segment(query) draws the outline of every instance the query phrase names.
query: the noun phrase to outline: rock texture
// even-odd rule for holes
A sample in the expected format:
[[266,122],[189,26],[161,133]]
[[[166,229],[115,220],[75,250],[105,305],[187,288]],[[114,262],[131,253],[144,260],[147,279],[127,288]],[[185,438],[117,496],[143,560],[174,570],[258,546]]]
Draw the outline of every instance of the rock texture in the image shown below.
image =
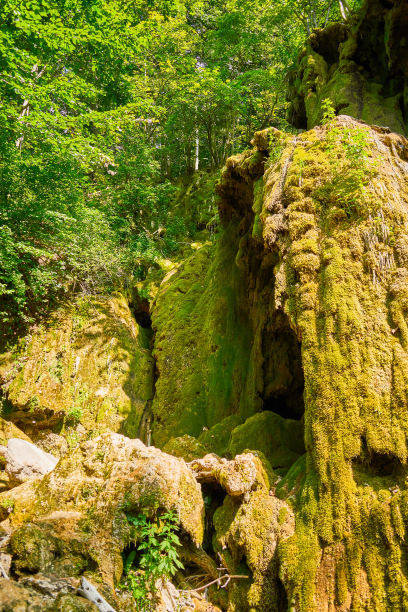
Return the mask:
[[25,481],[41,477],[53,470],[58,462],[58,459],[42,450],[26,440],[15,438],[8,439],[7,447],[0,446],[0,456],[6,461],[5,472],[8,474],[10,486],[15,486]]
[[[306,461],[300,471],[297,461],[279,484],[279,492],[292,502],[296,517],[296,534],[279,548],[280,574],[292,610],[381,609],[404,610],[407,604],[405,596],[407,581],[401,556],[407,516],[405,512],[407,462],[407,349],[405,292],[408,194],[408,142],[401,136],[380,128],[372,128],[343,116],[328,124],[289,140],[276,163],[273,151],[281,142],[270,142],[270,161],[266,155],[259,210],[265,261],[275,260],[269,282],[271,301],[276,312],[271,319],[285,315],[301,346],[301,360],[304,376],[304,414]],[[249,157],[260,155],[256,150],[227,165],[219,190],[225,222],[244,217],[242,204],[231,196],[241,185]],[[246,214],[248,250],[258,250],[259,238],[254,239],[255,215]],[[255,199],[260,191],[249,173],[245,192],[251,183]],[[351,148],[356,146],[359,152],[354,163]],[[248,197],[248,210],[254,205]],[[258,275],[266,268],[261,264]]]
[[[403,136],[342,115],[326,124],[293,137],[269,129],[256,136],[253,149],[228,160],[217,190],[224,232],[217,244],[198,252],[161,286],[153,310],[153,326],[156,331],[155,353],[159,374],[153,406],[153,441],[191,459],[204,486],[210,487],[209,498],[220,500],[221,472],[230,462],[204,456],[204,450],[229,457],[252,450],[271,465],[268,494],[251,489],[250,500],[229,494],[214,511],[215,546],[233,572],[244,562],[255,587],[231,585],[226,599],[213,601],[229,610],[269,610],[271,604],[298,612],[344,610],[403,610],[407,607],[404,541],[407,520],[407,394],[408,348],[406,289],[408,206],[408,142]],[[276,526],[288,510],[281,510],[280,502],[285,502],[296,519],[293,535],[280,539]],[[262,601],[262,578],[267,570],[260,559],[273,558],[267,596]],[[252,559],[256,549],[255,525],[271,548]]]
[[[115,597],[114,587],[120,579],[123,567],[122,552],[128,544],[129,528],[124,511],[136,516],[139,512],[153,518],[162,509],[178,511],[182,530],[195,546],[201,543],[203,535],[203,501],[200,488],[184,461],[167,455],[152,447],[147,447],[139,440],[131,440],[119,434],[105,434],[83,444],[60,460],[56,468],[39,482],[27,482],[0,495],[0,507],[8,518],[4,526],[11,532],[10,549],[13,555],[13,571],[36,573],[71,578],[79,575],[86,569],[97,570],[114,605]],[[8,514],[4,508],[6,501],[12,507]]]
[[407,0],[370,0],[365,2],[353,24],[334,24],[322,30],[316,30],[308,40],[300,56],[298,65],[292,74],[289,95],[291,102],[289,120],[298,128],[310,128],[320,123],[323,116],[323,100],[330,99],[337,113],[346,114],[373,124],[387,126],[400,133],[407,133],[408,99],[406,94],[408,83],[408,49],[405,38],[408,24]]
[[57,311],[52,319],[35,329],[20,347],[18,354],[13,353],[1,367],[0,375],[8,404],[8,418],[35,440],[50,432],[63,434],[73,447],[89,431],[122,431],[131,435],[137,435],[139,423],[146,404],[153,394],[153,363],[149,349],[149,342],[144,333],[135,322],[125,299],[120,295],[106,299],[85,297]]
[[84,612],[97,612],[98,608],[93,604],[85,599],[71,594],[61,594],[54,598],[33,588],[4,579],[0,579],[0,609],[6,612],[67,612],[71,611]]

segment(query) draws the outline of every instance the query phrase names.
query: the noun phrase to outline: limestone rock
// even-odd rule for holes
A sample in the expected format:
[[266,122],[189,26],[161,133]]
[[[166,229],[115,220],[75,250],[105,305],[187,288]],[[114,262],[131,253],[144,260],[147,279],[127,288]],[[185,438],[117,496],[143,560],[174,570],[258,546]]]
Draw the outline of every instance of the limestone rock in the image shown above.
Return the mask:
[[[408,192],[408,141],[385,127],[372,126],[341,114],[328,123],[288,139],[280,155],[265,162],[263,176],[254,176],[248,168],[257,167],[260,151],[252,150],[226,164],[218,190],[225,232],[238,223],[242,242],[237,246],[236,265],[246,272],[253,328],[246,390],[236,403],[238,413],[253,424],[253,397],[262,397],[264,408],[304,427],[305,454],[291,466],[286,463],[281,486],[272,485],[267,496],[258,486],[238,509],[229,495],[214,516],[220,553],[230,569],[245,563],[254,575],[253,587],[235,584],[228,590],[236,609],[257,608],[263,591],[274,593],[276,610],[294,609],[298,612],[357,609],[368,610],[379,603],[380,608],[402,610],[407,606],[408,581],[405,570],[403,536],[407,522],[408,392],[407,262]],[[319,96],[332,98],[325,86],[330,78],[340,78],[335,59],[329,71],[321,59],[337,41],[326,36],[323,43],[318,32],[315,40],[319,45],[304,63],[303,88],[307,119],[314,125],[313,107],[319,110]],[[404,8],[406,18],[406,3],[397,0],[386,6],[374,0],[364,8],[379,10],[384,17],[391,10],[384,42],[398,33],[387,30]],[[271,568],[279,580],[268,582],[261,560],[269,557],[269,551],[275,550]],[[280,539],[279,528],[295,513],[296,521],[293,535]],[[394,114],[391,105],[376,102],[375,107],[387,125],[384,113],[390,112],[398,124],[402,115]],[[261,540],[256,539],[255,518],[264,514],[259,524],[277,526],[268,534],[260,528]],[[375,35],[362,42],[365,48],[377,44]],[[259,428],[259,445],[264,445],[265,437]],[[367,34],[372,21],[368,21],[363,25]],[[256,427],[250,437],[257,443]],[[395,55],[395,68],[403,68]],[[356,46],[354,58],[357,62],[360,51]],[[247,433],[239,426],[235,435]]]
[[56,457],[60,458],[68,452],[69,448],[68,444],[65,437],[51,432],[45,432],[40,435],[38,439],[36,439],[36,446],[37,446],[44,451]]
[[213,540],[216,552],[222,560],[222,565],[227,568],[231,575],[240,574],[249,576],[250,580],[233,580],[228,592],[231,609],[244,610],[256,610],[260,612],[266,612],[270,610],[285,611],[281,604],[285,600],[279,580],[279,562],[276,555],[279,546],[294,534],[295,526],[294,514],[287,503],[271,495],[267,486],[261,486],[250,494],[238,508],[232,497],[226,497],[223,504],[214,515],[215,536]]
[[17,438],[31,442],[30,438],[13,423],[6,420],[0,417],[0,446],[6,446],[9,439],[13,438]]
[[249,418],[242,424],[238,426],[232,431],[228,449],[231,455],[234,456],[249,449],[262,452],[266,457],[274,469],[284,473],[305,451],[303,436],[303,424],[297,420],[285,418],[271,411],[263,411]]
[[249,493],[256,486],[259,475],[260,461],[253,454],[247,453],[248,454],[238,455],[233,460],[229,461],[214,454],[209,454],[200,459],[192,461],[189,465],[199,482],[216,482],[224,488],[230,497],[238,497]]
[[202,457],[208,453],[207,449],[195,438],[186,434],[186,435],[176,438],[172,438],[167,442],[163,448],[163,451],[177,457],[181,457],[187,461],[191,461],[197,458]]
[[182,530],[196,545],[202,542],[204,506],[200,487],[184,461],[166,454],[153,447],[147,447],[139,440],[112,433],[103,435],[84,443],[60,459],[57,467],[40,481],[28,482],[6,493],[0,494],[0,507],[8,497],[14,506],[8,520],[13,533],[11,540],[14,566],[19,570],[57,574],[62,577],[78,575],[92,561],[92,567],[96,565],[105,583],[112,589],[122,574],[123,561],[121,554],[128,542],[129,529],[124,512],[134,515],[141,513],[152,518],[163,509],[178,511]]
[[10,580],[0,579],[0,610],[6,612],[98,612],[97,607],[92,603],[74,594],[60,594],[55,598],[47,594],[41,594],[30,587]]
[[[402,134],[407,132],[406,114],[408,106],[406,92],[407,74],[406,70],[407,56],[404,33],[408,25],[406,2],[395,0],[385,4],[379,0],[371,0],[363,3],[359,18],[353,24],[334,23],[323,29],[318,29],[313,32],[301,52],[296,69],[292,72],[289,90],[290,106],[289,119],[297,128],[311,128],[320,123],[323,117],[322,100],[329,99],[336,111],[377,125],[386,126]],[[391,79],[395,85],[391,91],[387,86]],[[366,60],[375,57],[377,61]]]
[[31,479],[41,477],[53,470],[58,462],[57,458],[50,454],[45,452],[33,444],[25,440],[16,438],[12,438],[8,440],[7,447],[0,447],[0,455],[5,459],[6,463],[5,470],[9,477],[11,486],[16,485]]
[[[117,294],[105,299],[101,297],[82,297],[60,307],[55,313],[51,322],[37,326],[17,357],[17,362],[10,363],[8,372],[5,365],[0,374],[5,383],[6,397],[12,408],[9,418],[36,441],[45,432],[58,433],[64,423],[64,434],[73,446],[89,431],[121,431],[136,437],[140,419],[147,401],[152,398],[153,372],[153,361],[137,324],[124,297]],[[78,424],[84,428],[82,435],[78,429]]]

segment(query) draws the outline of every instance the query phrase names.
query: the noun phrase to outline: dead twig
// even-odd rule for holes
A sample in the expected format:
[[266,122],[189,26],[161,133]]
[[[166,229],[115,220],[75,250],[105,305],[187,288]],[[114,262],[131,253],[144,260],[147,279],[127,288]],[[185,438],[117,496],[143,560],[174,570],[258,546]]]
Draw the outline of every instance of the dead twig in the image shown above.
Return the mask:
[[[250,576],[238,575],[232,575],[226,574],[210,582],[205,585],[195,589],[191,589],[188,591],[193,592],[198,592],[206,589],[211,586],[215,584],[218,584],[221,588],[225,588],[232,578],[233,579],[248,579],[249,577]],[[225,578],[226,580],[225,584],[220,584]]]

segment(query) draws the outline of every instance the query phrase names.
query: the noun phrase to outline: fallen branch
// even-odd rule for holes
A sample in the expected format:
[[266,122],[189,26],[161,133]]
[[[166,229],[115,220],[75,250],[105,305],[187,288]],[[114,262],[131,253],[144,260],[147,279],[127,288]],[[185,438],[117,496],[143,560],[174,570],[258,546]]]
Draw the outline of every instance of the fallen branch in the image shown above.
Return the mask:
[[[201,587],[194,589],[189,589],[189,592],[198,592],[204,590],[213,585],[218,583],[221,588],[225,588],[232,578],[233,579],[248,579],[249,577],[250,576],[238,575],[232,575],[226,574],[212,581]],[[225,584],[220,584],[225,578],[226,580]]]

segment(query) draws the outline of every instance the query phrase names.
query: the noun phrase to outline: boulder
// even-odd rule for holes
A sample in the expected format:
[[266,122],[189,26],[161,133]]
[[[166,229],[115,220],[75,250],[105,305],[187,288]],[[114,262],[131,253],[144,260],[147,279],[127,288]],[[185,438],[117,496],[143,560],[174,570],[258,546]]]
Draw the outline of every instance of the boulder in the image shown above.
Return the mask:
[[77,595],[63,593],[58,595],[56,599],[45,593],[38,592],[31,586],[24,585],[7,579],[0,579],[0,610],[7,612],[90,612],[98,612],[96,605]]
[[273,468],[280,471],[285,472],[305,451],[303,439],[303,425],[300,421],[283,417],[271,411],[263,411],[252,416],[232,431],[228,449],[232,457],[249,449],[263,452]]
[[0,495],[0,507],[7,502],[11,507],[7,523],[12,533],[10,546],[13,554],[13,567],[19,571],[66,577],[79,575],[88,567],[99,574],[111,595],[122,574],[123,564],[122,553],[129,543],[129,526],[125,516],[143,514],[152,519],[163,510],[173,510],[178,513],[183,536],[195,547],[202,542],[204,527],[204,505],[200,487],[184,460],[170,456],[153,447],[146,447],[139,439],[129,439],[122,435],[110,433],[86,442],[60,459],[58,465],[40,481],[31,481]]
[[247,494],[256,486],[261,465],[259,459],[250,453],[238,455],[233,460],[229,461],[214,454],[209,454],[202,458],[192,461],[189,465],[199,482],[208,483],[217,483],[226,490],[227,494],[233,497],[238,497]]
[[8,440],[7,447],[0,446],[0,455],[5,459],[6,463],[5,470],[9,477],[10,484],[15,486],[31,479],[41,477],[53,470],[58,462],[57,458],[50,454],[45,452],[33,444],[25,440],[16,438],[12,438]]

